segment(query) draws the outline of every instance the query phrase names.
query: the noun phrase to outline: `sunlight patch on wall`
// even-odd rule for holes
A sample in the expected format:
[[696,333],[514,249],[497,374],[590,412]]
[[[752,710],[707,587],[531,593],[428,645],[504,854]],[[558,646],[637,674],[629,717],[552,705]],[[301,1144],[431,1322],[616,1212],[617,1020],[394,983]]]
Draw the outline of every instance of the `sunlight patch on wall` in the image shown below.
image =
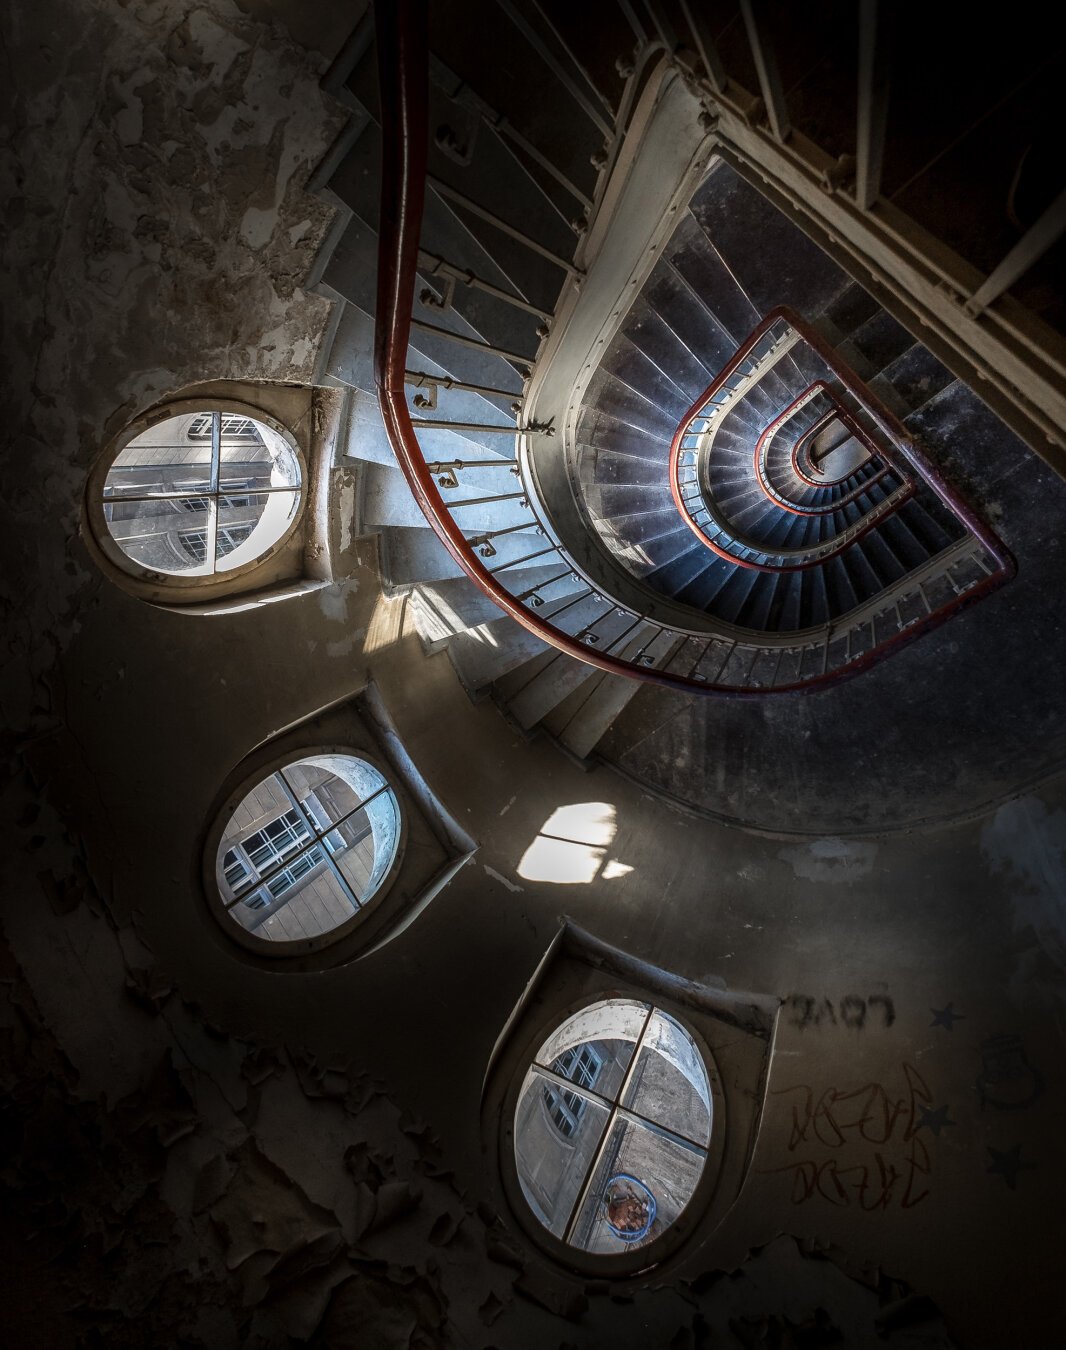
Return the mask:
[[388,647],[398,640],[401,635],[406,608],[406,598],[393,599],[381,593],[376,603],[368,628],[363,650],[368,655]]
[[617,879],[633,871],[631,867],[607,857],[607,851],[616,833],[616,815],[614,806],[603,802],[584,802],[557,808],[548,819],[521,859],[517,871],[523,879],[560,884],[589,884],[599,876],[605,879]]

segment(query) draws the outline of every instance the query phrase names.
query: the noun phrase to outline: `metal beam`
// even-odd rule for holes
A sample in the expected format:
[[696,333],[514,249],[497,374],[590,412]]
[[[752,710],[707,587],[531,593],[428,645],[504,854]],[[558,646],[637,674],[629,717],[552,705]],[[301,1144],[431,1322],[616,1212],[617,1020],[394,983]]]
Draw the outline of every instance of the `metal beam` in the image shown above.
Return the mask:
[[610,101],[597,86],[588,69],[565,39],[539,0],[532,0],[533,7],[558,44],[565,52],[572,65],[578,70],[587,85],[604,109],[610,119],[614,120],[616,110]]
[[689,0],[680,0],[680,6],[687,25],[696,46],[697,52],[711,86],[715,93],[725,93],[727,78],[723,63],[714,45],[700,28],[691,11]]
[[787,141],[792,130],[785,99],[784,90],[775,56],[765,31],[765,23],[761,28],[756,16],[753,0],[740,0],[740,6],[771,130],[776,140],[783,142]]
[[606,119],[593,102],[560,62],[531,24],[526,21],[511,0],[497,0],[499,6],[533,49],[541,58],[585,115],[601,132],[605,138],[610,138],[614,130],[612,122]]
[[859,22],[855,197],[860,210],[870,210],[880,194],[883,155],[890,91],[890,30],[891,6],[878,0],[861,0]]
[[1007,290],[1058,241],[1066,231],[1066,189],[1051,204],[1034,224],[1014,246],[981,286],[965,304],[966,311],[975,317]]
[[631,28],[638,44],[641,48],[648,43],[648,35],[628,0],[618,0],[619,6]]
[[670,20],[662,11],[662,7],[651,0],[645,6],[650,15],[652,23],[659,40],[667,52],[675,52],[677,45],[677,38]]

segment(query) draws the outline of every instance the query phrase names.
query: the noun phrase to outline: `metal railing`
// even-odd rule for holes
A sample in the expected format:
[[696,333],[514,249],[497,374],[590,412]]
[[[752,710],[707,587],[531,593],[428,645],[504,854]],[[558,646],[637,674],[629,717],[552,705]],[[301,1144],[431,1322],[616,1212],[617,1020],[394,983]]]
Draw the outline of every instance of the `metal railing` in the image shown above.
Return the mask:
[[[791,633],[755,633],[694,613],[692,629],[664,623],[620,604],[580,566],[553,530],[516,458],[485,454],[427,460],[419,444],[420,431],[522,436],[522,395],[513,389],[471,382],[409,366],[412,327],[431,334],[436,341],[477,349],[526,372],[535,358],[484,343],[470,335],[412,319],[418,273],[445,281],[440,307],[447,308],[454,286],[479,284],[481,279],[422,246],[421,234],[428,164],[427,96],[429,58],[423,5],[400,0],[376,9],[383,142],[375,365],[378,398],[388,438],[417,505],[456,564],[505,614],[553,648],[609,673],[684,691],[742,698],[804,689],[853,674],[1002,580],[1010,562],[995,537],[962,509],[970,535],[892,590],[835,621]],[[769,314],[746,347],[726,366],[699,405],[711,421],[800,339],[813,340],[792,314],[783,310]],[[411,410],[445,412],[444,402],[471,397],[510,402],[515,425],[456,417],[415,418]],[[646,54],[639,55],[611,125],[610,142],[592,200],[602,200],[607,173],[625,134],[625,119]],[[959,505],[910,444],[900,446],[903,456],[943,500]],[[572,285],[577,265],[538,247],[537,255],[558,265],[563,286]],[[678,438],[671,455],[671,487],[676,485]],[[508,480],[497,492],[494,471]],[[939,595],[948,578],[951,596]],[[537,563],[536,581],[525,570]]]

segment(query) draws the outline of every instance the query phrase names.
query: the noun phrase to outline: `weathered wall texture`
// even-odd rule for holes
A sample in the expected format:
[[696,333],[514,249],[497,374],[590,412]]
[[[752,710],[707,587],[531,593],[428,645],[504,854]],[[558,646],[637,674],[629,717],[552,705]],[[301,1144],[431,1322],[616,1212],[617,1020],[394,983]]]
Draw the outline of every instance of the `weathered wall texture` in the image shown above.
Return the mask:
[[[953,829],[861,838],[755,835],[685,816],[604,769],[585,775],[543,741],[525,742],[490,705],[471,706],[443,655],[426,659],[398,601],[382,597],[369,540],[341,585],[223,618],[176,614],[140,603],[96,575],[75,533],[84,472],[110,420],[160,393],[206,376],[306,380],[325,312],[298,288],[327,219],[299,186],[341,123],[315,85],[328,51],[305,56],[257,5],[53,4],[7,12],[9,57],[18,76],[15,228],[6,237],[26,305],[6,305],[11,440],[4,461],[5,612],[3,817],[10,833],[0,914],[0,1067],[5,1186],[0,1294],[11,1346],[450,1347],[696,1348],[1055,1345],[1061,1280],[1064,801],[1061,783]],[[543,1267],[504,1224],[478,1128],[482,1080],[496,1037],[566,913],[605,940],[693,979],[783,999],[760,1137],[745,1191],[709,1247],[701,1234],[675,1264],[628,1288],[572,1283]],[[320,974],[285,975],[243,964],[213,934],[197,883],[206,820],[224,778],[271,735],[364,687],[372,678],[415,765],[480,851],[402,937],[361,962]],[[590,880],[539,880],[529,853],[558,806],[598,802],[614,833]]]
[[[307,381],[328,307],[300,289],[332,212],[304,190],[306,179],[344,123],[344,115],[318,89],[325,55],[300,50],[276,20],[251,16],[229,0],[190,6],[168,0],[128,4],[19,1],[3,11],[10,130],[2,152],[6,220],[2,241],[5,388],[4,591],[20,642],[17,679],[4,692],[6,719],[22,725],[35,701],[25,674],[45,670],[64,641],[84,587],[95,582],[74,542],[86,469],[108,435],[153,400],[205,378],[242,376]],[[335,26],[337,5],[323,7]]]

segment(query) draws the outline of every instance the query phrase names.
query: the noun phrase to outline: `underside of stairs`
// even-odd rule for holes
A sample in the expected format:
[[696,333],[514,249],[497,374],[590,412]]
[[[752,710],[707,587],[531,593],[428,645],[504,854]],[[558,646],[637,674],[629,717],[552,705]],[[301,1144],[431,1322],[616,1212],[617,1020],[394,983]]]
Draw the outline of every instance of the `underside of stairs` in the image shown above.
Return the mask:
[[[574,446],[566,448],[574,494],[602,551],[652,593],[733,626],[788,634],[846,615],[959,541],[961,528],[933,493],[905,483],[897,467],[863,451],[820,484],[795,477],[796,446],[829,415],[815,402],[768,451],[765,474],[773,492],[792,491],[792,512],[751,487],[750,448],[770,423],[825,374],[797,349],[731,408],[719,427],[702,485],[735,536],[762,562],[808,556],[881,511],[875,526],[819,566],[777,571],[737,566],[711,552],[678,513],[668,482],[671,441],[683,419],[765,316],[780,304],[795,308],[939,467],[967,461],[954,433],[963,404],[972,423],[971,392],[864,288],[720,158],[712,165],[602,355],[586,392]],[[408,367],[419,444],[454,516],[481,558],[525,607],[581,640],[641,666],[682,670],[718,658],[718,646],[665,632],[628,605],[612,603],[560,554],[530,512],[516,457],[516,424],[523,425],[525,392],[562,293],[580,278],[581,247],[608,174],[604,129],[625,93],[634,35],[625,28],[570,32],[565,43],[506,5],[479,7],[490,29],[472,46],[441,18],[431,30],[429,167]],[[557,651],[498,610],[448,553],[418,508],[392,453],[377,409],[373,371],[381,155],[379,89],[372,22],[368,18],[333,74],[334,91],[354,112],[349,138],[320,173],[319,191],[339,208],[337,228],[320,264],[317,286],[336,305],[318,379],[346,390],[350,433],[347,454],[361,465],[357,530],[379,535],[384,583],[393,593],[407,593],[427,654],[446,653],[472,699],[493,698],[524,733],[546,732],[571,754],[587,760],[606,737],[625,742],[627,712],[642,686]],[[1007,436],[991,412],[980,410],[982,438]],[[491,70],[476,54],[496,43],[508,59]],[[973,583],[947,574],[956,596]],[[532,71],[523,90],[513,73]]]

